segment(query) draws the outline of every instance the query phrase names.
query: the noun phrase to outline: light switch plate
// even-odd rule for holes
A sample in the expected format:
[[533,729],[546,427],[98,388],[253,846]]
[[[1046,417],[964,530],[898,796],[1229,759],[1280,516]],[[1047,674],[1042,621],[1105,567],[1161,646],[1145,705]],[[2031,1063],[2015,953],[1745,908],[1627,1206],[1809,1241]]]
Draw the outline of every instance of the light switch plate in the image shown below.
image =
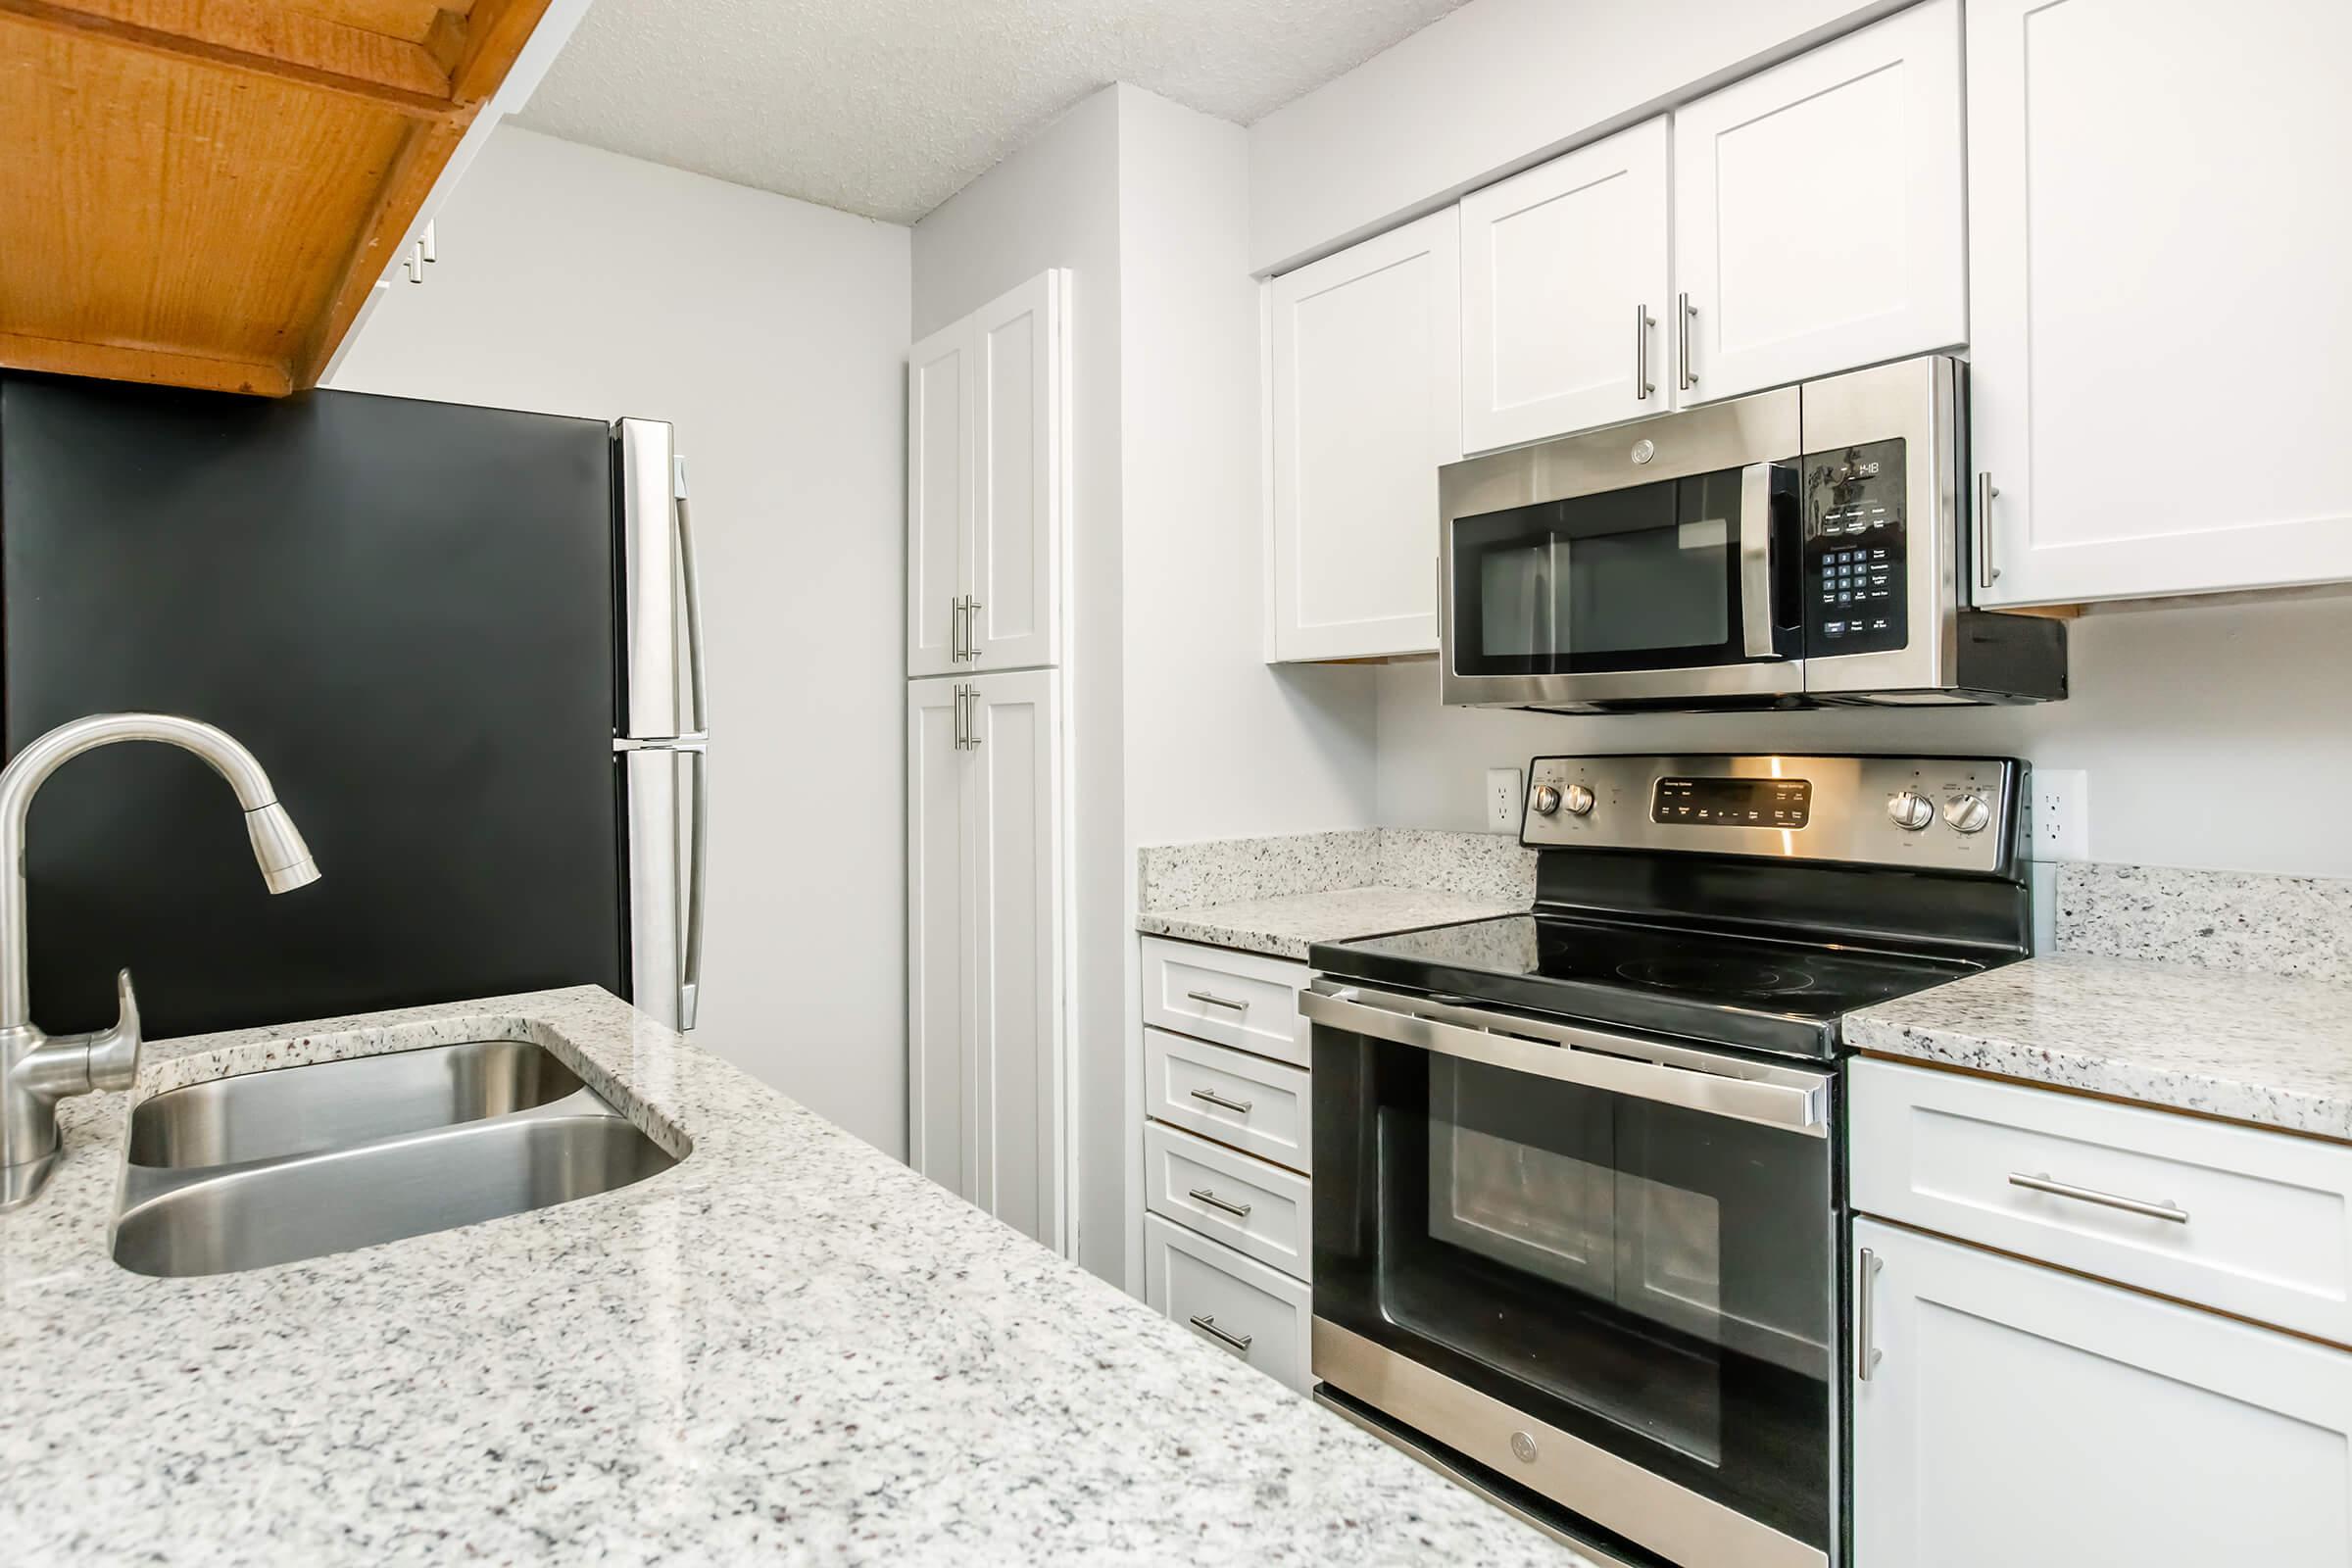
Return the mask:
[[2036,768],[2033,769],[2033,812],[2029,858],[2039,861],[2078,861],[2089,858],[2087,773],[2082,770]]
[[1489,832],[1515,834],[1519,831],[1524,799],[1521,770],[1516,768],[1489,768],[1486,773],[1486,821]]

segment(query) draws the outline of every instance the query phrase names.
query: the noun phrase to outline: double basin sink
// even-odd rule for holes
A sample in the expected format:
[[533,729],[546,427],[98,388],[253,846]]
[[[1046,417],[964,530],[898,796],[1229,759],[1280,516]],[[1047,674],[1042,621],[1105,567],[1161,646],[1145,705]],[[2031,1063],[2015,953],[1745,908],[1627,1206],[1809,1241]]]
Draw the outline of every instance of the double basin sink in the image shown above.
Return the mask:
[[112,1254],[127,1270],[158,1276],[209,1275],[286,1263],[513,1215],[625,1187],[668,1169],[677,1159],[638,1129],[541,1045],[493,1039],[279,1069],[169,1090],[133,1107]]

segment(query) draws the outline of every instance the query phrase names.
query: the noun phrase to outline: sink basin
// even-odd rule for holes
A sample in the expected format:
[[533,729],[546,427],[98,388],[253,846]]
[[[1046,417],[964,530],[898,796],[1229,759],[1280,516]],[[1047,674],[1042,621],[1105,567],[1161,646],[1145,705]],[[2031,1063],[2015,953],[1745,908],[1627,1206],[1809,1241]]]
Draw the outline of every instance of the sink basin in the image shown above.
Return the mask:
[[513,1215],[625,1187],[667,1169],[677,1161],[540,1047],[521,1042],[479,1042],[254,1074],[168,1092],[135,1108],[112,1250],[119,1265],[159,1277],[217,1274],[291,1262]]

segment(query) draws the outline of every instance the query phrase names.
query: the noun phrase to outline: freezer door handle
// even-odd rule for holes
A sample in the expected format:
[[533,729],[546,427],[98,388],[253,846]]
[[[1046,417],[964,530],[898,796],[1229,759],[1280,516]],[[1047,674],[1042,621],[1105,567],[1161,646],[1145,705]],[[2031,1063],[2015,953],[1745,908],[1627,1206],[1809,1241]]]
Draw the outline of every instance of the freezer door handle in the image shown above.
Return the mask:
[[673,459],[677,571],[681,585],[688,649],[692,730],[699,733],[709,732],[703,618],[700,604],[698,571],[684,458]]
[[692,770],[690,847],[687,870],[686,921],[679,1003],[679,1029],[689,1031],[696,1027],[703,950],[707,882],[707,776],[709,761],[707,751],[696,749],[687,754],[686,761]]

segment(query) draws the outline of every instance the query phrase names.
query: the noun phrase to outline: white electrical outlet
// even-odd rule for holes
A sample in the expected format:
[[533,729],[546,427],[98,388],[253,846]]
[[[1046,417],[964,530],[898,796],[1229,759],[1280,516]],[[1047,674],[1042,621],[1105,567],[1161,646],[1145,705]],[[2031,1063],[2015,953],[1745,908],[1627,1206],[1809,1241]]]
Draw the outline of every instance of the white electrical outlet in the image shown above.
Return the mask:
[[1516,834],[1520,828],[1523,798],[1521,769],[1513,768],[1489,768],[1486,773],[1486,816],[1488,831]]
[[2033,770],[2033,815],[2029,859],[2047,861],[2082,861],[2089,858],[2087,772],[2077,769],[2046,769],[2037,767]]

